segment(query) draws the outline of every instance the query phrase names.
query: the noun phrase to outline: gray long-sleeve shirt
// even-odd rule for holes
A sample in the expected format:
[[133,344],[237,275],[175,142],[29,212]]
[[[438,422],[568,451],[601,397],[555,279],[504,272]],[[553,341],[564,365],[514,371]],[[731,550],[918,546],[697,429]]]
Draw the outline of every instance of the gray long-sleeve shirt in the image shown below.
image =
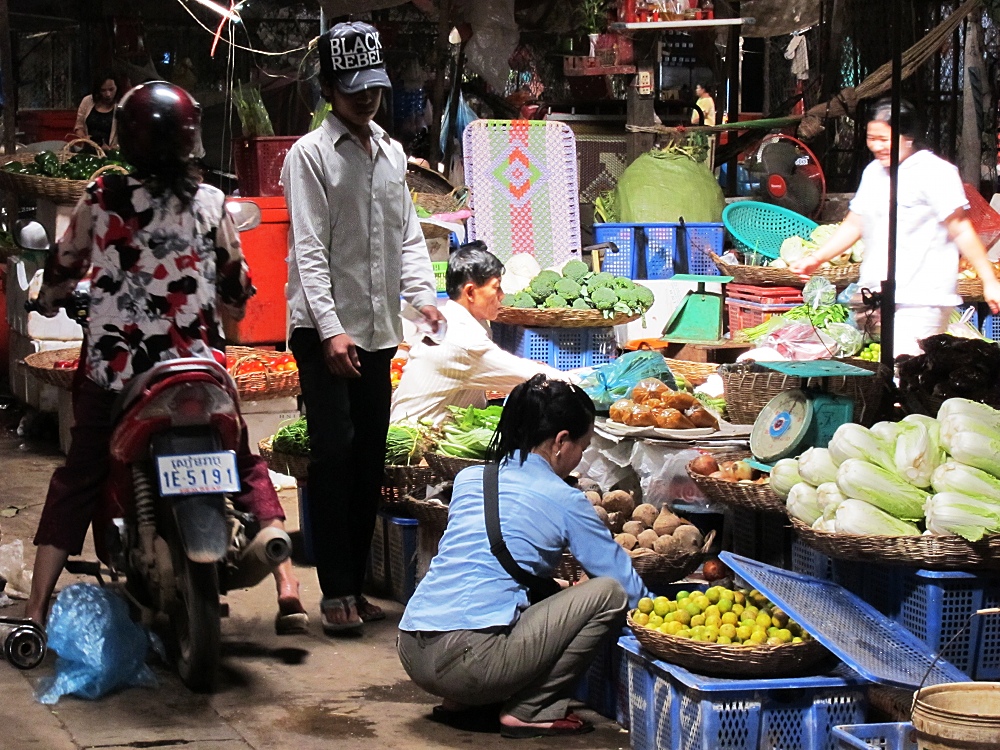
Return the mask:
[[323,340],[342,333],[348,333],[358,347],[370,351],[394,347],[401,341],[400,296],[418,308],[436,303],[435,282],[429,256],[405,180],[407,158],[401,147],[377,125],[371,122],[372,156],[333,114],[317,129],[299,139],[287,155],[281,174],[290,218],[287,295],[291,328],[315,328]]

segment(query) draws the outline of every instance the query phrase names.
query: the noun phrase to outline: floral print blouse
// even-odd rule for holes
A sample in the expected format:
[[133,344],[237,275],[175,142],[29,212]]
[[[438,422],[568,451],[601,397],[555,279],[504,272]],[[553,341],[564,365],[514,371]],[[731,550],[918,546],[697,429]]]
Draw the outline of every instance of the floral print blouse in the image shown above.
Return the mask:
[[187,208],[172,194],[154,198],[139,180],[127,175],[104,175],[91,184],[73,212],[70,225],[46,265],[39,301],[47,314],[55,314],[60,302],[71,295],[78,282],[90,273],[90,300],[85,358],[86,376],[103,388],[120,391],[131,378],[151,368],[156,362],[185,357],[213,358],[212,349],[224,346],[221,323],[216,311],[221,304],[235,320],[242,317],[247,299],[254,293],[235,225],[224,206],[224,193],[213,187],[201,184]]

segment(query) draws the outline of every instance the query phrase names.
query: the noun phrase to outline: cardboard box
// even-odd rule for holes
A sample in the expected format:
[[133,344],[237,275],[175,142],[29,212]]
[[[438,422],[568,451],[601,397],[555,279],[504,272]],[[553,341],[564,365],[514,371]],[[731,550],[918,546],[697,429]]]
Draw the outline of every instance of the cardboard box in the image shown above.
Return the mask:
[[296,397],[285,397],[255,401],[243,401],[240,406],[241,412],[247,425],[250,448],[253,453],[259,453],[258,446],[259,441],[274,434],[278,428],[284,424],[298,419],[300,414]]

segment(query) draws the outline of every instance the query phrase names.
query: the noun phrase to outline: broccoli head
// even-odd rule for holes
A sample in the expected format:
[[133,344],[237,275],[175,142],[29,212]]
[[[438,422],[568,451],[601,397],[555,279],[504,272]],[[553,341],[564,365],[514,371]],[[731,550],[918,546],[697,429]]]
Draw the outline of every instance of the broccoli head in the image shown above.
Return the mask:
[[573,301],[572,306],[573,309],[584,310],[590,310],[594,308],[585,300],[581,296]]
[[529,285],[529,291],[532,297],[538,302],[542,302],[555,291],[555,285],[562,277],[551,271],[544,271],[532,279]]
[[633,286],[632,288],[624,288],[615,290],[618,296],[619,302],[623,303],[630,308],[639,307],[637,287]]
[[587,288],[591,294],[597,289],[606,287],[611,288],[615,277],[611,274],[606,272],[599,272],[601,273],[594,274],[587,283]]
[[610,287],[601,287],[591,291],[591,301],[595,308],[599,310],[611,310],[618,301],[618,296]]
[[503,300],[504,305],[514,308],[521,308],[526,309],[535,308],[537,304],[534,298],[526,291],[523,290],[512,295],[505,296]]
[[617,276],[613,278],[612,287],[617,290],[624,289],[632,289],[635,285],[633,281],[625,277]]
[[638,284],[635,287],[635,291],[638,303],[644,310],[648,310],[652,305],[654,301],[654,296],[652,291],[648,287]]
[[544,300],[544,307],[549,308],[565,308],[569,307],[568,301],[563,297],[558,294],[553,293]]
[[555,293],[570,301],[574,300],[580,296],[581,292],[581,287],[579,283],[573,279],[567,277],[559,280],[554,287]]
[[571,260],[564,265],[562,272],[564,277],[579,282],[589,273],[589,268],[583,261],[577,260]]

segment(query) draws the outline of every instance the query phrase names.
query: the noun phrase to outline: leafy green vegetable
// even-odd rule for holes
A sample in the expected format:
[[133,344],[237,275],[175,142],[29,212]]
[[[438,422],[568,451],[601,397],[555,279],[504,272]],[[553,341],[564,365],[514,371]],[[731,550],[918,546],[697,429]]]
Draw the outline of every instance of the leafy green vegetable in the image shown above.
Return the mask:
[[427,428],[422,426],[404,423],[394,423],[389,425],[386,442],[386,451],[385,464],[390,465],[411,465],[419,463],[423,456],[433,445],[434,441],[429,437]]
[[441,429],[443,436],[436,449],[443,454],[462,458],[479,459],[485,458],[487,448],[499,422],[502,411],[501,406],[490,406],[485,409],[470,407],[464,408],[449,406],[455,422],[445,424]]
[[306,418],[303,416],[290,424],[283,426],[277,430],[272,441],[272,447],[274,451],[293,455],[306,456],[310,454]]

